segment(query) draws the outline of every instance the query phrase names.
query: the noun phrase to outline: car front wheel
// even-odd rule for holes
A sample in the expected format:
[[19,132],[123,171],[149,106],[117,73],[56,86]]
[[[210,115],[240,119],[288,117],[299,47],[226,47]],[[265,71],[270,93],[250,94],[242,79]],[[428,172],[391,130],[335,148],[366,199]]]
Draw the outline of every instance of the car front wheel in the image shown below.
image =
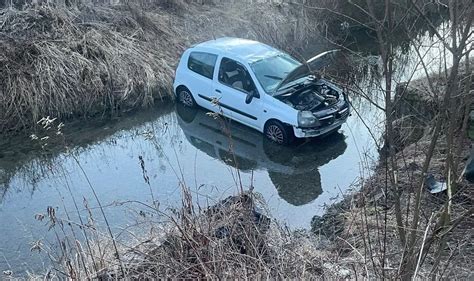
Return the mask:
[[194,99],[190,91],[186,88],[181,88],[178,90],[178,94],[177,96],[180,103],[188,107],[195,107],[196,104]]
[[265,137],[274,142],[278,144],[283,145],[289,144],[293,141],[294,137],[293,132],[289,129],[292,129],[284,125],[280,122],[271,120],[267,123],[264,130]]

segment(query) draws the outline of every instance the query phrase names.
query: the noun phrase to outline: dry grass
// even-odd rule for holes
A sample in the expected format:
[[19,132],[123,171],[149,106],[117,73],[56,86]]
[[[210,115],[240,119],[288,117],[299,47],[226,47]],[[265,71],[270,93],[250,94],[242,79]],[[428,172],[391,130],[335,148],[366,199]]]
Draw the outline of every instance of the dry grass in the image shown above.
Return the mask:
[[[309,257],[300,256],[296,250],[289,245],[295,246],[293,241],[287,241],[283,231],[272,226],[269,218],[255,211],[254,200],[251,193],[229,198],[199,213],[195,213],[188,209],[183,209],[179,216],[171,218],[172,224],[161,243],[148,243],[130,250],[124,255],[126,262],[126,275],[139,279],[148,278],[236,278],[254,278],[263,277],[298,278],[319,276],[322,272],[318,260],[313,260]],[[103,270],[97,274],[100,276],[117,277],[118,271]]]
[[[53,116],[61,118],[73,116],[88,116],[103,112],[149,105],[156,99],[165,97],[168,93],[173,71],[172,67],[163,56],[140,39],[140,30],[133,27],[138,25],[137,21],[129,14],[116,15],[117,11],[112,11],[106,8],[95,8],[93,15],[96,19],[86,19],[86,11],[74,9],[63,9],[45,6],[35,9],[31,8],[23,11],[8,9],[0,10],[0,47],[3,51],[0,55],[0,74],[3,78],[0,82],[0,131],[16,130],[31,126],[44,116]],[[123,29],[134,30],[136,34],[128,34],[113,27],[114,22],[119,19],[123,22],[119,27]],[[100,18],[107,18],[108,23],[99,21]]]
[[[271,279],[302,279],[343,278],[347,276],[347,271],[331,262],[328,253],[318,248],[318,240],[307,235],[291,233],[265,215],[258,206],[264,204],[255,193],[243,193],[228,198],[212,206],[201,208],[193,199],[188,188],[182,184],[183,196],[183,204],[181,209],[170,212],[159,211],[156,207],[140,202],[125,202],[121,204],[138,204],[134,208],[138,212],[137,225],[126,230],[131,238],[126,242],[117,239],[118,250],[117,255],[109,236],[100,232],[90,211],[87,221],[71,224],[69,220],[48,209],[46,213],[36,215],[37,220],[47,220],[51,230],[57,234],[58,245],[62,245],[61,251],[55,251],[42,244],[37,246],[37,250],[49,252],[53,258],[54,268],[42,277],[64,276],[70,278],[90,278],[104,280],[125,278],[130,279],[159,279],[163,278],[194,279],[208,278]],[[87,238],[84,242],[77,241],[77,235]],[[157,217],[167,219],[159,221]]]
[[[112,114],[118,110],[129,110],[151,105],[157,100],[172,97],[172,84],[174,69],[183,50],[194,43],[222,36],[234,36],[260,40],[280,47],[284,46],[290,51],[300,50],[304,42],[294,43],[293,30],[298,27],[292,23],[297,16],[290,5],[285,8],[273,4],[265,3],[254,8],[244,3],[200,5],[178,1],[152,1],[146,4],[129,3],[114,6],[106,5],[89,6],[84,4],[68,7],[50,5],[28,6],[22,10],[8,8],[0,10],[0,94],[0,132],[17,131],[33,127],[38,120],[46,116],[56,117],[62,120],[74,117],[87,117],[99,114]],[[273,24],[264,24],[261,18],[272,19]]]

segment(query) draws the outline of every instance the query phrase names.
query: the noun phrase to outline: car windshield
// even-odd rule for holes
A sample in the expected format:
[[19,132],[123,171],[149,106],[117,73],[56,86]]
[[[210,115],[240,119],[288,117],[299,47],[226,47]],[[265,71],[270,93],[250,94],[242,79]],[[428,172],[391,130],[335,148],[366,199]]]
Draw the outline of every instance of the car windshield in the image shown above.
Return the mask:
[[251,67],[261,85],[267,93],[272,93],[280,83],[288,74],[302,64],[290,56],[283,53],[278,54],[278,55],[259,60],[251,64]]

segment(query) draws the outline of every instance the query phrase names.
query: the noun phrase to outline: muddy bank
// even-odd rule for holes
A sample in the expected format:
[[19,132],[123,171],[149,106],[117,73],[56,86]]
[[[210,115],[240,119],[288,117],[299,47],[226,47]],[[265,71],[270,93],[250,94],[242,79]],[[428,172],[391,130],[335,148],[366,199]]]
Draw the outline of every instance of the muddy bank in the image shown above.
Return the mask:
[[[397,226],[395,205],[397,192],[399,192],[403,222],[408,234],[416,192],[420,187],[422,177],[427,178],[424,182],[421,201],[419,231],[415,243],[417,250],[425,246],[422,258],[422,265],[418,270],[419,276],[455,276],[462,279],[472,277],[473,259],[472,229],[474,225],[472,210],[474,194],[472,181],[469,172],[472,167],[472,141],[468,135],[466,114],[472,110],[472,74],[461,67],[460,94],[453,97],[457,106],[456,110],[459,117],[455,122],[456,129],[453,143],[450,148],[447,143],[447,135],[448,129],[444,123],[441,126],[441,135],[436,143],[427,174],[423,175],[422,171],[425,159],[431,143],[435,123],[443,107],[439,98],[428,86],[427,78],[399,84],[397,88],[397,106],[394,113],[396,117],[394,123],[396,134],[397,153],[395,157],[398,164],[396,175],[396,186],[391,185],[383,154],[371,177],[361,182],[361,191],[347,196],[343,201],[330,207],[324,216],[314,218],[312,224],[313,232],[326,237],[332,241],[327,249],[340,256],[340,262],[349,264],[362,276],[398,276],[400,264],[404,253],[404,245],[401,245]],[[446,188],[446,161],[449,148],[454,152],[454,161],[456,169],[450,171],[455,179],[452,189],[452,194],[448,194]],[[451,195],[449,221],[445,227],[435,223],[443,214],[442,210],[446,207]],[[436,75],[430,77],[439,93],[446,87],[446,80]],[[438,263],[441,267],[431,273],[431,266]],[[439,246],[447,252],[440,255]]]

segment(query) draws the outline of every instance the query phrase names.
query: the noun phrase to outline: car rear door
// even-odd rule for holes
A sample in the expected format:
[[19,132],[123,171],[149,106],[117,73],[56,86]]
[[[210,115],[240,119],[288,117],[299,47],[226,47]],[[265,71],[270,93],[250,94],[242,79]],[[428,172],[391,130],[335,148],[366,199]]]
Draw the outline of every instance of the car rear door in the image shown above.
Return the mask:
[[211,101],[214,97],[213,80],[218,55],[202,51],[191,51],[188,58],[187,65],[188,71],[186,71],[185,83],[195,98],[197,104],[207,109],[214,110]]
[[[262,100],[259,95],[253,79],[244,64],[236,60],[231,59],[227,57],[222,57],[219,62],[217,79],[214,79],[214,91],[221,95],[219,102],[219,104],[224,111],[227,112],[230,117],[246,125],[260,130],[259,125],[262,108]],[[249,92],[255,92],[256,95],[249,104],[246,103],[246,99]]]

